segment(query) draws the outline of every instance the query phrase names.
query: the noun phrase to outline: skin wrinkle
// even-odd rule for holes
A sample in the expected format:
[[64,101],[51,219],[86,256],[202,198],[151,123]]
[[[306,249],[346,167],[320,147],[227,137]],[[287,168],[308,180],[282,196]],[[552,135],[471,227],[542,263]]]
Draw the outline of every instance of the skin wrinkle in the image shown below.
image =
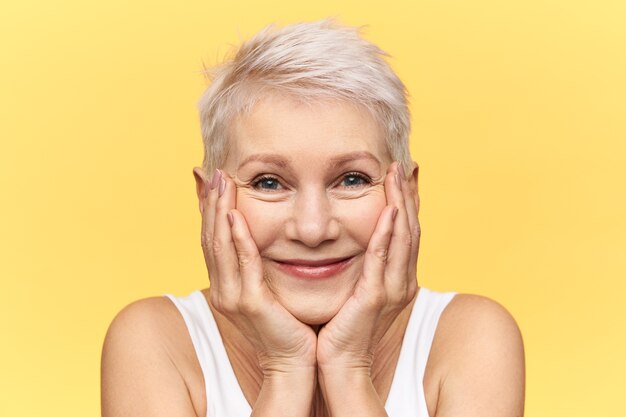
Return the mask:
[[[331,177],[333,181],[329,181],[329,191],[334,197],[346,199],[354,199],[363,197],[372,192],[384,193],[383,185],[384,176],[379,173],[384,172],[380,159],[368,151],[357,151],[343,154],[330,158],[325,162],[328,167],[328,171],[335,174],[340,172],[339,178]],[[298,178],[295,174],[297,170],[292,158],[286,157],[276,154],[254,154],[247,157],[239,164],[233,179],[238,188],[245,192],[245,196],[264,201],[285,201],[289,198],[285,190],[277,190],[271,193],[258,191],[253,188],[253,181],[265,174],[276,177],[281,185],[294,187],[284,178],[280,178],[273,172],[288,172],[288,178]],[[334,182],[341,180],[344,167],[358,168],[361,163],[368,169],[363,171],[369,178],[370,186],[360,188],[347,192],[337,191],[333,189]],[[376,175],[367,175],[371,164],[376,164]],[[264,174],[259,175],[254,166],[258,167]]]
[[[249,182],[245,182],[239,180],[235,181],[238,191],[243,196],[261,201],[272,202],[288,201],[289,197],[286,193],[271,195],[269,196],[260,194],[251,189]],[[340,193],[330,191],[334,196],[336,198],[348,200],[352,199],[356,199],[375,193],[384,193],[383,185],[384,177],[372,180],[371,186],[367,189],[364,189],[343,195]]]

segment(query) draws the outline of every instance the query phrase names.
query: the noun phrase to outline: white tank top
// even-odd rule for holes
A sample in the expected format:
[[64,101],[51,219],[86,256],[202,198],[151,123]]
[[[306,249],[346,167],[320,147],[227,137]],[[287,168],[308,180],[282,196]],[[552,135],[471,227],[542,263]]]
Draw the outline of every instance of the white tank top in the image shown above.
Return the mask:
[[[199,362],[204,376],[207,407],[207,417],[237,417],[250,416],[252,410],[244,396],[229,360],[217,326],[210,309],[202,292],[198,290],[185,297],[177,297],[170,294],[165,294],[177,307],[185,321]],[[385,405],[385,409],[389,417],[429,417],[425,399],[423,383],[424,374],[430,350],[439,318],[445,308],[456,294],[451,292],[446,293],[434,292],[422,287],[414,304],[404,337],[396,369]]]

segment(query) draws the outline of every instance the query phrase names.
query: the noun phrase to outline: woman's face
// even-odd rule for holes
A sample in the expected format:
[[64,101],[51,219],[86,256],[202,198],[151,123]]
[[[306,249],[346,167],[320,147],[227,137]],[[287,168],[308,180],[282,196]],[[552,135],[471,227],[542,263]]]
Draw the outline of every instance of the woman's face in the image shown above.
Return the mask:
[[379,128],[369,113],[353,105],[329,101],[312,104],[304,104],[283,96],[273,95],[260,100],[252,112],[234,121],[229,152],[223,168],[237,183],[237,209],[243,214],[262,258],[266,282],[277,300],[300,321],[313,325],[326,323],[336,314],[351,295],[361,274],[364,255],[380,214],[386,203],[383,181],[391,160]]

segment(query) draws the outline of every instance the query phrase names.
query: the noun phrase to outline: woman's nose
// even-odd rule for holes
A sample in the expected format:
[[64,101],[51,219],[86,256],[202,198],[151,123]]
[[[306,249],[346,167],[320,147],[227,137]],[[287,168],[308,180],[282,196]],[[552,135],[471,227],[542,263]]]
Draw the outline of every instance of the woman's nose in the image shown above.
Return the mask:
[[336,240],[339,237],[340,227],[339,223],[333,214],[332,205],[325,190],[310,189],[299,191],[291,208],[290,218],[286,225],[286,231],[288,239],[299,241],[309,247],[316,247],[324,242]]

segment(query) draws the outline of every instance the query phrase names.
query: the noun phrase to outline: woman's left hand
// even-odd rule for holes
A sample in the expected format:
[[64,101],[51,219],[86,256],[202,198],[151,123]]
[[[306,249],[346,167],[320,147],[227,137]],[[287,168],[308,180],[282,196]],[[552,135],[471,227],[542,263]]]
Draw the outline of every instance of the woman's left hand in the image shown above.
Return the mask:
[[416,267],[419,246],[420,230],[417,214],[416,199],[398,162],[390,166],[385,179],[385,191],[388,204],[382,211],[364,257],[362,275],[358,282],[354,292],[334,318],[320,330],[317,343],[317,355],[318,367],[322,373],[326,369],[334,372],[353,371],[363,374],[369,375],[376,346],[399,314],[415,297],[417,290]]

